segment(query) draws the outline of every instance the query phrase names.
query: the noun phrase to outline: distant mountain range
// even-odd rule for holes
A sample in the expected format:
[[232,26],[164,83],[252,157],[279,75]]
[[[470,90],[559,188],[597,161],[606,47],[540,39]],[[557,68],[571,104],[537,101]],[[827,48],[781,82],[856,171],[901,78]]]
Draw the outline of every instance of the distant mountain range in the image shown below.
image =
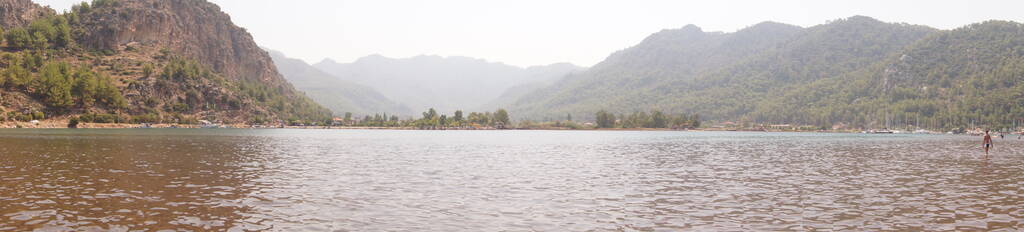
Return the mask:
[[[471,58],[461,57],[421,56],[404,59],[395,59],[376,55],[359,59],[353,63],[342,64],[331,60],[325,60],[313,66],[343,80],[370,87],[379,91],[385,96],[409,108],[415,112],[423,112],[430,108],[434,108],[441,112],[453,112],[457,110],[481,110],[492,111],[509,104],[502,105],[497,103],[508,100],[498,99],[512,88],[521,89],[552,82],[572,73],[584,69],[570,64],[557,64],[523,68]],[[514,96],[517,93],[508,93]]]
[[328,108],[337,114],[352,113],[359,115],[371,115],[379,113],[385,113],[401,115],[415,115],[409,108],[394,102],[371,87],[340,79],[324,72],[298,59],[288,58],[285,54],[275,51],[269,51],[279,72],[299,90],[323,106]]
[[605,110],[619,114],[660,109],[669,113],[700,113],[705,119],[757,123],[791,123],[828,126],[880,127],[896,123],[920,125],[924,127],[939,128],[974,125],[1007,126],[1024,117],[1024,44],[1024,26],[1016,22],[992,21],[971,25],[955,30],[939,30],[923,26],[882,22],[868,17],[856,16],[808,28],[770,22],[762,23],[733,33],[705,32],[693,25],[655,33],[636,46],[614,53],[604,61],[586,71],[567,77],[550,86],[522,95],[509,110],[519,119],[560,118],[569,113],[583,119],[592,118],[595,112]]

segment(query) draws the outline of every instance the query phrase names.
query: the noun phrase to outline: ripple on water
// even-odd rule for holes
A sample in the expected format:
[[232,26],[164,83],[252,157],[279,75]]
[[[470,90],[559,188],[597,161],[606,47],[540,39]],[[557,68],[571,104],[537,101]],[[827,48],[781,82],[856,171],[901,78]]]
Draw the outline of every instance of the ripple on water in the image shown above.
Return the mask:
[[83,130],[62,134],[0,134],[0,146],[6,155],[0,164],[0,230],[114,231],[175,229],[230,231],[276,230],[281,231],[492,231],[496,230],[579,231],[645,231],[912,230],[1024,230],[1024,152],[1024,141],[1000,140],[1002,149],[989,159],[978,157],[973,137],[671,132],[403,131],[141,131],[98,132]]

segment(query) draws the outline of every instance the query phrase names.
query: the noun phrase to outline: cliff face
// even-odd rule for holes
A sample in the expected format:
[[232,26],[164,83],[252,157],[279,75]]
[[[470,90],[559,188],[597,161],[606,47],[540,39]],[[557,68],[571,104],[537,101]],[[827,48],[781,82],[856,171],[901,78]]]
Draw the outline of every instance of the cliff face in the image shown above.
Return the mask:
[[53,10],[39,6],[30,0],[0,0],[0,27],[6,29],[16,27],[26,26],[30,22],[35,19],[48,14],[53,14]]
[[178,54],[192,58],[231,79],[255,80],[276,86],[287,84],[275,68],[269,54],[257,46],[252,37],[246,30],[233,24],[230,17],[217,6],[204,0],[124,0],[116,2],[113,6],[98,7],[80,16],[85,31],[79,41],[85,47],[98,50],[115,50],[129,44],[138,44],[166,48]]
[[[29,34],[45,36],[47,43],[33,46],[0,45],[0,71],[18,73],[16,80],[0,85],[0,92],[9,92],[12,97],[0,98],[0,113],[40,111],[58,118],[111,114],[137,122],[194,122],[198,119],[233,123],[320,122],[330,119],[330,111],[318,105],[287,82],[277,70],[268,53],[258,47],[249,33],[232,22],[230,17],[217,6],[204,0],[107,0],[73,6],[71,11],[59,15],[28,0],[0,0],[2,23],[18,27],[38,23],[38,27],[27,27]],[[93,101],[91,78],[106,84],[103,89],[108,101]],[[48,27],[61,33],[39,33]],[[42,88],[25,83],[43,83],[50,87]],[[58,71],[73,69],[75,73]],[[50,71],[42,76],[45,67]]]

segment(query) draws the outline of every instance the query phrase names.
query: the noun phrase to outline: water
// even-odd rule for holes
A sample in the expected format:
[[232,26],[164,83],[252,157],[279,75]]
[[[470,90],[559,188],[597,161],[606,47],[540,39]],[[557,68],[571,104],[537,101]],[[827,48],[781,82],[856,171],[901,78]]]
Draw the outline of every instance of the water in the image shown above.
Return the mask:
[[313,130],[0,130],[0,231],[42,230],[47,231],[209,230],[334,231],[573,231],[844,230],[867,231],[890,230],[1024,230],[1024,141],[997,138],[992,158],[981,157],[979,137],[898,135],[801,134],[662,132],[540,131],[373,131]]

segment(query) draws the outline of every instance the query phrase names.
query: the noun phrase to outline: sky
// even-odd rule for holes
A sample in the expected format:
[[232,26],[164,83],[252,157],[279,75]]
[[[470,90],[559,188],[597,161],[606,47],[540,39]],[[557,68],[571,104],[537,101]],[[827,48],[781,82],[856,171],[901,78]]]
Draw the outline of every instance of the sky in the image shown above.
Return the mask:
[[[892,0],[662,0],[556,0],[211,0],[227,12],[236,24],[247,29],[260,45],[312,63],[328,58],[341,62],[351,62],[361,57],[377,54],[397,58],[429,55],[474,57],[523,67],[568,62],[583,66],[593,66],[612,53],[637,44],[650,34],[666,29],[680,28],[689,24],[697,25],[706,31],[732,32],[764,21],[772,21],[808,27],[856,15],[864,15],[888,22],[902,22],[929,26],[941,29],[951,29],[992,19],[1024,22],[1024,0],[932,0],[928,1]],[[82,0],[32,0],[61,11]]]

